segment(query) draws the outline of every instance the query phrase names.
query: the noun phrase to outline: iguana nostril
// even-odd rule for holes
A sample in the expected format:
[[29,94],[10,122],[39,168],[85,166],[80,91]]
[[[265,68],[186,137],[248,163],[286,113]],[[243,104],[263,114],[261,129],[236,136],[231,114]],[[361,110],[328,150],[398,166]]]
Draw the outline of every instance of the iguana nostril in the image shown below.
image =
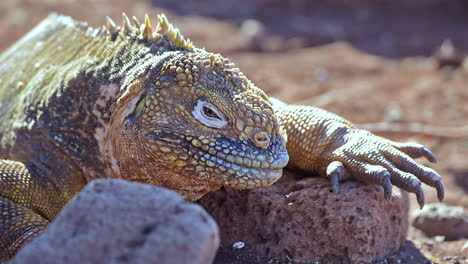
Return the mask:
[[267,133],[262,131],[263,132],[259,132],[254,135],[253,140],[254,144],[259,147],[266,148],[264,149],[268,148],[268,147],[270,143],[270,137]]

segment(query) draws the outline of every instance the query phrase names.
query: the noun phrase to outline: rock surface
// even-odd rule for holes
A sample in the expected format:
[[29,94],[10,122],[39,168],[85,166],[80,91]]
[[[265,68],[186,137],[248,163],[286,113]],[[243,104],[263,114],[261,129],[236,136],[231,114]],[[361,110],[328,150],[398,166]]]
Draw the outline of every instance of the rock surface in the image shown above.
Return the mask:
[[438,203],[428,204],[420,211],[415,212],[412,224],[415,227],[423,231],[427,236],[445,236],[445,239],[452,240],[463,238],[468,238],[468,213],[463,207],[457,206],[449,206]]
[[168,190],[143,184],[127,182],[122,180],[97,180],[92,182],[80,193],[72,199],[45,232],[22,249],[9,263],[38,263],[38,259],[42,263],[195,263],[204,264],[212,262],[219,244],[219,232],[216,223],[199,205],[186,203],[180,195]]
[[385,200],[382,187],[361,184],[354,181],[342,182],[338,196],[333,193],[327,179],[317,178],[296,179],[290,173],[286,173],[282,180],[270,187],[248,190],[222,189],[203,198],[200,202],[214,217],[220,226],[222,245],[229,246],[238,241],[242,241],[261,253],[274,256],[287,255],[296,261],[315,261],[339,263],[366,263],[386,256],[398,250],[405,240],[408,228],[408,194],[397,188],[393,188],[393,198],[389,201]]

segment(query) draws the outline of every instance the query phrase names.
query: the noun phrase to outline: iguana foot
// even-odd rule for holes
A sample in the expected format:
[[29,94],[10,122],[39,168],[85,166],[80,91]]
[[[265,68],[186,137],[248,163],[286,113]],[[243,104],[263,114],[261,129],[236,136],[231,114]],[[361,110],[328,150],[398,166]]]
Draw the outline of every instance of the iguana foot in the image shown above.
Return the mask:
[[330,179],[334,193],[338,192],[338,182],[352,176],[361,181],[381,185],[384,189],[384,194],[387,199],[391,198],[392,190],[392,185],[416,194],[417,200],[421,208],[424,206],[424,193],[421,186],[421,182],[436,188],[438,199],[442,200],[444,196],[444,188],[439,175],[432,169],[422,165],[413,160],[413,158],[426,157],[431,163],[436,161],[435,155],[422,145],[415,143],[402,143],[390,141],[372,134],[367,131],[356,129],[351,129],[342,135],[342,140],[343,144],[335,149],[326,158],[327,154],[323,158],[329,162],[326,168],[326,174]]

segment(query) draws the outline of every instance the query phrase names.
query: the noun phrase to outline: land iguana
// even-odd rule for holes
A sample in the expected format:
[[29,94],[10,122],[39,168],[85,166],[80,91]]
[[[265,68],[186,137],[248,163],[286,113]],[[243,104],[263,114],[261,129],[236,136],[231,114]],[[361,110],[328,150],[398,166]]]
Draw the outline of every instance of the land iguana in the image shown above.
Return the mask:
[[415,162],[414,158],[424,157],[435,162],[434,154],[420,144],[394,142],[354,127],[352,123],[336,115],[315,107],[289,105],[269,97],[257,87],[228,59],[196,47],[171,24],[164,15],[159,15],[157,25],[153,28],[147,15],[141,24],[136,18],[130,19],[124,14],[122,26],[117,26],[109,17],[106,25],[96,29],[65,16],[52,14],[0,56],[0,260],[10,259],[21,246],[42,232],[67,202],[89,182],[97,178],[118,178],[161,186],[178,192],[189,201],[195,201],[207,193],[223,186],[238,188],[253,188],[271,185],[282,176],[282,169],[287,166],[329,177],[334,192],[338,192],[339,182],[349,178],[382,186],[385,198],[391,198],[392,185],[415,194],[420,205],[425,204],[421,182],[436,188],[439,200],[443,200],[444,190],[440,176],[432,169]]

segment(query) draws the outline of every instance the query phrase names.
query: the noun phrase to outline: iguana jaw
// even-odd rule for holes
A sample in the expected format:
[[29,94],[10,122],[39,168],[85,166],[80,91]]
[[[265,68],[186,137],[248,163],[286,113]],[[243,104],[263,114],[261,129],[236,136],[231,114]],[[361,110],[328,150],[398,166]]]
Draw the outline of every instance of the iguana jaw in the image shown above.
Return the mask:
[[271,185],[281,177],[283,168],[287,165],[289,159],[282,136],[278,136],[272,139],[272,143],[268,149],[257,147],[251,141],[221,136],[217,137],[194,136],[170,133],[165,133],[164,130],[151,133],[145,136],[146,143],[140,145],[149,145],[151,150],[147,152],[143,149],[139,155],[143,155],[142,151],[153,157],[152,163],[160,170],[195,179],[199,182],[206,182],[241,189],[261,187]]
[[221,184],[229,187],[241,189],[262,187],[271,185],[279,179],[282,175],[282,169],[287,165],[289,158],[282,139],[279,137],[274,138],[272,144],[269,149],[264,149],[257,147],[250,141],[224,137],[212,138],[208,144],[203,145],[201,140],[195,140],[195,145],[193,138],[190,142],[189,152],[193,153],[190,160],[195,166],[187,166],[188,171],[195,167],[195,173],[196,177]]

